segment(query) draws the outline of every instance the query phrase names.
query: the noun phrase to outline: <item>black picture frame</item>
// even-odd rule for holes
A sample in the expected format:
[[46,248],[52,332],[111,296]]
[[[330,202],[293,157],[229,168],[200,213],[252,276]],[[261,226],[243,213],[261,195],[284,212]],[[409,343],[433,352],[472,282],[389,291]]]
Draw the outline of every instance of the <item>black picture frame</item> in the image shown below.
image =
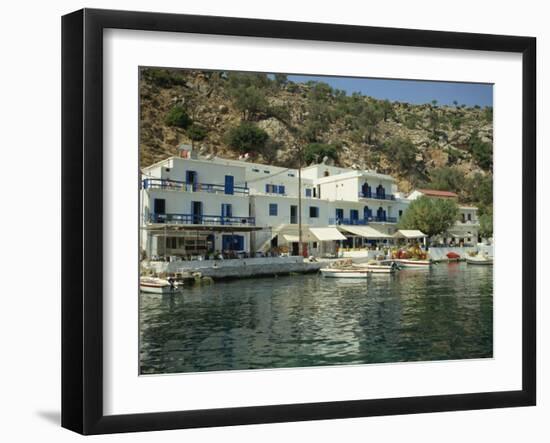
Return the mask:
[[[536,38],[402,29],[220,17],[83,9],[64,16],[62,20],[62,426],[82,434],[95,434],[340,418],[525,406],[536,404],[536,209]],[[263,406],[106,416],[103,412],[102,273],[103,174],[102,121],[103,31],[107,28],[291,39],[507,52],[522,54],[523,77],[522,118],[522,193],[523,197],[522,330],[522,389],[516,391],[467,393],[463,394]]]

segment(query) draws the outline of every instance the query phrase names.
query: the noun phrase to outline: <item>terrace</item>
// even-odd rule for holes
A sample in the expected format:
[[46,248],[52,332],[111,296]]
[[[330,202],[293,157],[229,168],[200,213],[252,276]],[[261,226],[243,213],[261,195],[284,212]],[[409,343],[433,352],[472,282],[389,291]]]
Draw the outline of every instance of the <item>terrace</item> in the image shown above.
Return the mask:
[[352,218],[329,218],[329,225],[367,225],[371,222],[376,222],[397,223],[397,217],[387,217],[370,216],[372,217],[358,219]]
[[370,192],[359,192],[358,197],[361,199],[365,199],[386,200],[391,200],[391,201],[395,200],[395,195],[391,194],[378,194]]
[[249,195],[249,188],[246,186],[230,186],[223,184],[199,183],[189,183],[182,181],[167,179],[148,178],[143,180],[142,185],[143,189],[154,189],[171,190],[187,192],[203,192],[221,194],[230,194]]
[[209,215],[186,214],[172,213],[166,214],[150,214],[149,219],[149,223],[160,223],[182,225],[188,225],[237,226],[255,226],[255,217],[239,217],[231,216]]

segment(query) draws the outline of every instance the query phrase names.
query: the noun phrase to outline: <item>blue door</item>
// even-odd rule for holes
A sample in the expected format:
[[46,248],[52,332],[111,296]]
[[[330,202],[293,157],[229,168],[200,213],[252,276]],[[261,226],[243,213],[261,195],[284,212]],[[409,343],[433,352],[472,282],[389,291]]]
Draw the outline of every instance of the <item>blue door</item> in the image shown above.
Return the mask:
[[224,190],[225,194],[234,194],[234,177],[231,175],[226,175],[225,178],[225,185]]
[[202,224],[202,202],[193,201],[192,203],[191,201],[191,213],[192,223],[195,224]]
[[342,209],[338,209],[337,207],[335,215],[336,217],[336,224],[337,224],[341,223],[344,217],[344,210]]
[[372,216],[372,214],[371,209],[367,206],[365,206],[364,209],[364,219],[368,221]]
[[381,206],[377,211],[377,220],[380,221],[386,221],[386,212]]
[[225,251],[240,251],[244,250],[244,236],[240,235],[222,235],[222,249]]
[[359,211],[354,209],[353,209],[351,210],[350,211],[350,220],[351,224],[357,224],[358,218],[359,220],[358,214],[359,216]]
[[196,191],[197,189],[197,175],[196,171],[193,171],[189,170],[187,171],[186,172],[186,182],[188,190]]
[[231,223],[232,211],[232,205],[230,204],[222,204],[221,207],[221,224],[229,224]]

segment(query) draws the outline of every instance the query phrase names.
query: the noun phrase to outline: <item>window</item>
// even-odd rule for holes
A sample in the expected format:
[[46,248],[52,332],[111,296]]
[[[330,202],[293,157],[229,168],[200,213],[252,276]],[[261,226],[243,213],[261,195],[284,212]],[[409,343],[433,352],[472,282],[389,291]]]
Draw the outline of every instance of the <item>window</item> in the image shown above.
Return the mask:
[[312,190],[308,188],[306,188],[305,191],[305,196],[307,197],[311,197],[312,195]]
[[399,210],[399,217],[401,218],[403,214],[403,210]]
[[471,213],[468,213],[467,216],[467,220],[469,221],[473,220],[472,219]]
[[281,185],[279,185],[278,190],[279,194],[285,194],[285,186]]
[[275,185],[267,184],[265,186],[265,192],[268,193],[274,193],[276,190],[277,189],[273,186]]
[[291,177],[295,177],[295,174],[293,173],[288,173],[288,176]]
[[462,223],[464,223],[466,219],[465,220],[465,215],[463,212],[461,215],[461,219]]
[[259,173],[260,171],[260,170],[256,168],[252,168],[252,171],[255,172]]
[[271,173],[270,172],[269,170],[264,170],[263,172],[267,174]]
[[272,216],[277,216],[278,214],[278,205],[274,203],[270,203],[272,204],[269,204],[269,215]]
[[310,206],[309,209],[309,217],[312,218],[318,218],[319,216],[319,208],[315,206]]
[[359,216],[359,211],[354,209],[350,210],[350,219],[353,220],[358,220]]

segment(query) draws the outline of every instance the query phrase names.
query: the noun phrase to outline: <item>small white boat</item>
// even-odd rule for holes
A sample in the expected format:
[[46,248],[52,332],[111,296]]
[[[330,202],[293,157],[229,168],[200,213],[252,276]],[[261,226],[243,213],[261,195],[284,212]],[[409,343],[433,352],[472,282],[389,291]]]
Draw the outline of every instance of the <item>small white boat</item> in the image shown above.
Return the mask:
[[336,278],[357,278],[364,279],[368,277],[369,272],[367,269],[351,268],[321,268],[320,270],[323,277]]
[[405,268],[422,268],[426,269],[430,267],[432,261],[428,260],[424,260],[404,259],[395,259],[394,262],[399,266]]
[[175,282],[171,283],[171,282],[165,279],[158,278],[152,277],[140,277],[140,290],[141,292],[157,294],[170,294],[178,291],[178,287]]
[[476,265],[492,265],[493,263],[493,258],[485,254],[478,254],[474,256],[467,256],[465,261],[469,264]]
[[381,262],[371,263],[360,264],[354,265],[360,268],[365,269],[372,274],[390,274],[395,272],[398,268],[397,264],[393,261],[389,261],[385,262]]

